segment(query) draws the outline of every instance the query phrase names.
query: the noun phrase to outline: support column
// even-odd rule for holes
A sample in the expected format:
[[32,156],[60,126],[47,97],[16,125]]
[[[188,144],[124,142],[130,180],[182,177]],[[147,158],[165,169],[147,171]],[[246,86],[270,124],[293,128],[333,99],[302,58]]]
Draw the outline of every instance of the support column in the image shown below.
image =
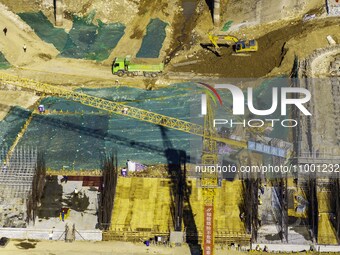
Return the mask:
[[220,0],[214,0],[213,12],[213,16],[214,24],[215,26],[219,26],[220,24]]
[[55,16],[55,25],[58,26],[62,26],[63,24],[63,4],[62,0],[54,0]]

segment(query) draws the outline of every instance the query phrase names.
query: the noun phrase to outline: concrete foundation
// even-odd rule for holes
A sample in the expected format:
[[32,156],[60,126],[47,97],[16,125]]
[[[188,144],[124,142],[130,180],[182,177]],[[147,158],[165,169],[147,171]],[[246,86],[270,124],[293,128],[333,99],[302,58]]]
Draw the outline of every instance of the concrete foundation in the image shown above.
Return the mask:
[[58,26],[62,26],[63,24],[63,4],[62,0],[55,0],[55,25]]
[[213,13],[213,19],[215,26],[219,26],[220,24],[220,0],[214,0]]

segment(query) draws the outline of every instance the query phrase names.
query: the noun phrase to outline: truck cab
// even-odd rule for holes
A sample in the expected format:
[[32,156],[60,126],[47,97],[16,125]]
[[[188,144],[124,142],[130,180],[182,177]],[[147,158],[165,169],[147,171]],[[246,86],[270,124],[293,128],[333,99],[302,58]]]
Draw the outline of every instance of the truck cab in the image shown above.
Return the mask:
[[125,67],[126,67],[125,63],[125,59],[123,58],[116,57],[113,62],[112,67],[112,72],[113,74],[117,74],[118,76],[122,76],[125,72],[126,71]]

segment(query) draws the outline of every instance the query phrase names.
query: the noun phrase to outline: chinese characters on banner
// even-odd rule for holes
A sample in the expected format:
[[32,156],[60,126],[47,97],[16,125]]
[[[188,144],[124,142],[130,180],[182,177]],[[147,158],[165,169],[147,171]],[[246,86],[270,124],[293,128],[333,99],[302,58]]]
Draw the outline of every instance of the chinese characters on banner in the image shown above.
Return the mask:
[[206,255],[212,255],[213,253],[213,211],[213,207],[212,205],[208,205],[204,207],[204,237],[203,254]]

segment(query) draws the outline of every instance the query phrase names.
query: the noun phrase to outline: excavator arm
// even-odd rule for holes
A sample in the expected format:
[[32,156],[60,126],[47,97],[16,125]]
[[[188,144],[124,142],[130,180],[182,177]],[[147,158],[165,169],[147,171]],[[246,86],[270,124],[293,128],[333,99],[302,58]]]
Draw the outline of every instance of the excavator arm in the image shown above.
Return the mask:
[[210,41],[214,46],[217,50],[219,47],[218,43],[225,43],[223,44],[233,45],[239,41],[236,37],[228,35],[216,35],[208,34],[208,37]]

